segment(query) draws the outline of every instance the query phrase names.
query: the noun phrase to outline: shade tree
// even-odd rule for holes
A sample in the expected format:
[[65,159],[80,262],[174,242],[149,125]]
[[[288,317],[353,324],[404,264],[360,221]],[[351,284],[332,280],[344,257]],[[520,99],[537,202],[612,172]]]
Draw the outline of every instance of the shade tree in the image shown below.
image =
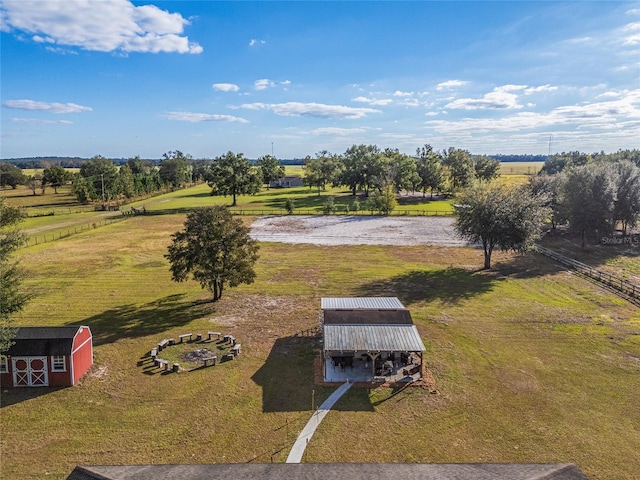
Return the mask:
[[415,189],[422,192],[424,197],[429,190],[432,198],[435,191],[442,191],[444,187],[446,179],[445,171],[444,171],[440,154],[433,149],[428,143],[416,150],[416,172],[418,176],[416,184],[414,186]]
[[468,186],[472,183],[475,177],[475,164],[469,152],[465,150],[450,147],[442,153],[442,164],[446,168],[451,181],[451,185],[454,190],[459,190]]
[[26,178],[21,169],[14,165],[9,163],[0,162],[0,187],[4,187],[9,186],[13,189],[15,189],[20,185],[25,183]]
[[614,168],[616,172],[615,183],[615,191],[614,214],[615,221],[621,223],[623,234],[626,235],[629,230],[637,226],[640,213],[640,169],[631,160],[624,160],[615,164]]
[[586,247],[587,237],[593,235],[598,242],[599,236],[612,233],[615,227],[615,199],[616,195],[615,178],[616,174],[611,164],[600,163],[577,166],[570,166],[564,170],[558,184],[558,210],[560,217],[568,223],[570,231],[580,236],[582,248]]
[[235,153],[230,151],[225,154],[215,158],[209,167],[205,175],[207,183],[211,189],[211,195],[232,196],[232,206],[237,205],[237,195],[252,195],[260,191],[262,184],[262,172],[258,167],[252,166],[242,153]]
[[497,178],[500,174],[500,161],[494,159],[483,155],[472,156],[474,167],[474,175],[477,180],[489,181]]
[[271,155],[263,155],[257,159],[256,164],[261,169],[262,179],[262,183],[269,185],[273,181],[283,178],[285,174],[285,167],[281,165],[278,159]]
[[239,218],[233,217],[227,206],[219,206],[200,208],[187,213],[184,229],[173,234],[171,243],[165,256],[169,261],[173,281],[180,282],[186,281],[191,276],[200,283],[201,287],[212,292],[214,303],[220,299],[226,287],[235,287],[241,284],[252,284],[256,276],[254,266],[258,258],[259,245],[249,236],[249,230]]
[[305,174],[303,180],[305,184],[311,188],[316,188],[319,195],[321,190],[326,190],[327,185],[340,185],[341,177],[344,171],[344,165],[342,159],[339,155],[323,150],[315,154],[315,158],[307,157],[303,166]]
[[64,185],[72,179],[72,175],[70,171],[60,166],[56,165],[52,165],[44,169],[42,175],[42,183],[43,187],[49,185],[54,189],[54,193],[58,194],[58,188]]
[[159,166],[159,174],[162,182],[175,188],[179,188],[189,181],[191,172],[191,156],[178,150],[165,152]]
[[[419,180],[415,158],[408,155],[401,153],[396,149],[387,148],[383,151],[383,155],[386,159],[386,168],[388,172],[386,176],[390,181],[396,194],[403,191],[410,191]],[[378,189],[381,190],[388,185],[379,182]]]
[[355,197],[358,190],[362,190],[367,197],[371,189],[375,187],[378,181],[385,172],[388,161],[385,156],[381,154],[380,149],[375,145],[366,145],[362,144],[349,147],[342,156],[342,161],[344,165],[344,169],[341,176],[340,184],[349,188]]
[[107,201],[115,199],[120,195],[119,185],[117,182],[118,174],[118,170],[113,161],[104,157],[97,155],[83,163],[81,167],[78,175],[74,177],[73,186],[74,191],[79,201],[83,202],[100,200]]
[[456,217],[455,228],[460,237],[472,243],[480,243],[484,250],[484,269],[490,269],[492,254],[495,249],[520,251],[524,252],[531,248],[534,242],[540,235],[542,226],[548,214],[548,209],[544,206],[545,200],[542,195],[535,195],[525,186],[509,186],[495,182],[477,181],[462,191],[454,208]]

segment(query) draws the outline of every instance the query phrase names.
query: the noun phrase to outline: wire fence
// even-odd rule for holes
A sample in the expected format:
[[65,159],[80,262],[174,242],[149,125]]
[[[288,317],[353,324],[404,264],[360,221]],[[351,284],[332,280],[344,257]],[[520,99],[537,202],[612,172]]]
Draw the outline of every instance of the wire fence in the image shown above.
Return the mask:
[[[288,212],[284,209],[244,209],[230,208],[231,212],[236,215],[253,216],[280,215],[305,215],[309,216],[328,215],[342,215],[365,216],[379,216],[384,215],[379,212],[373,211],[362,211],[364,210],[354,211],[338,210],[330,213],[326,213],[321,210],[315,209],[296,209],[292,212]],[[389,216],[453,216],[453,211],[437,210],[404,210],[394,209]]]
[[640,286],[637,285],[627,280],[597,269],[545,247],[539,245],[535,245],[535,250],[544,255],[555,260],[560,263],[571,268],[601,284],[613,289],[625,296],[637,301],[640,300]]
[[73,207],[57,207],[39,208],[35,208],[31,207],[26,210],[28,217],[33,218],[37,217],[69,215],[79,213],[85,213],[92,212],[96,209],[92,206],[75,206]]
[[113,216],[115,217],[100,218],[90,223],[71,226],[65,229],[60,229],[53,231],[44,232],[41,234],[37,234],[29,235],[28,239],[24,246],[32,246],[50,242],[70,237],[72,235],[81,233],[124,220],[127,217],[121,216]]

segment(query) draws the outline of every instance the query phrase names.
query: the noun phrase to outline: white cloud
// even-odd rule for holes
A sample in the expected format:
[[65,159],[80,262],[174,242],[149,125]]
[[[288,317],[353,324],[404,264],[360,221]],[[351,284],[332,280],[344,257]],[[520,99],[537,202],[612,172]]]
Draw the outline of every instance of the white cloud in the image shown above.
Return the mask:
[[362,96],[358,96],[360,97],[353,98],[352,101],[356,102],[365,103],[372,105],[379,106],[383,106],[391,104],[394,101],[391,99],[375,99]]
[[363,128],[349,128],[327,127],[322,128],[318,128],[311,131],[311,134],[319,136],[326,135],[348,136],[351,135],[365,133],[367,130]]
[[33,111],[41,111],[58,114],[77,113],[88,111],[92,111],[91,107],[84,106],[73,103],[56,103],[33,101],[35,100],[20,99],[22,100],[6,100],[2,105],[8,108]]
[[110,52],[117,51],[126,53],[133,52],[151,53],[170,52],[198,54],[203,51],[201,46],[188,40],[183,34],[184,28],[190,22],[177,13],[170,13],[153,5],[134,6],[129,0],[75,0],[53,1],[27,0],[4,0],[2,6],[3,31],[17,30],[30,34],[35,42],[75,47],[93,51]]
[[397,90],[392,94],[392,96],[397,97],[410,97],[414,95],[414,93],[413,91],[409,92],[405,92]]
[[183,121],[195,123],[204,122],[227,122],[250,123],[246,119],[230,115],[198,113],[194,112],[167,112],[166,117],[171,120]]
[[251,39],[249,43],[249,46],[262,45],[266,44],[266,42],[265,40],[257,39]]
[[508,132],[518,132],[523,130],[573,126],[576,130],[593,128],[620,129],[638,128],[640,121],[640,90],[633,90],[620,92],[620,98],[610,101],[587,103],[580,105],[568,105],[558,107],[546,113],[522,112],[501,118],[466,118],[455,121],[435,120],[427,121],[426,125],[435,129],[438,133],[447,134],[453,133],[460,134]]
[[292,83],[288,80],[278,82],[268,79],[259,79],[254,82],[254,89],[259,91],[264,90],[268,88],[273,88],[279,85],[284,85],[286,86]]
[[397,102],[397,105],[411,107],[417,107],[421,105],[421,104],[417,99],[413,98],[407,98]]
[[227,83],[217,83],[212,85],[213,90],[217,91],[230,92],[235,92],[239,91],[239,86],[235,84]]
[[640,22],[635,22],[626,25],[622,30],[623,38],[623,45],[631,45],[631,46],[640,44]]
[[483,109],[519,109],[523,107],[518,102],[518,95],[510,92],[524,90],[527,86],[515,85],[504,85],[506,86],[496,87],[493,91],[486,94],[481,98],[462,98],[454,100],[447,104],[446,107],[456,109],[474,110]]
[[14,117],[10,120],[14,123],[19,123],[33,125],[71,125],[75,123],[67,120],[50,120],[31,118],[22,118]]
[[550,84],[548,84],[536,87],[528,87],[524,89],[524,93],[525,95],[529,95],[534,93],[545,92],[549,92],[558,90],[558,87],[549,85]]
[[439,91],[463,86],[469,83],[467,81],[457,80],[450,80],[448,81],[442,82],[437,85],[436,88]]
[[268,79],[259,79],[261,80],[256,80],[254,83],[254,89],[257,90],[264,90],[268,88],[276,87],[276,83]]
[[356,108],[339,105],[331,105],[316,103],[287,102],[276,104],[257,103],[243,104],[239,108],[255,110],[269,110],[277,115],[284,116],[291,116],[342,119],[357,119],[365,117],[371,113],[380,113],[379,110],[368,108]]

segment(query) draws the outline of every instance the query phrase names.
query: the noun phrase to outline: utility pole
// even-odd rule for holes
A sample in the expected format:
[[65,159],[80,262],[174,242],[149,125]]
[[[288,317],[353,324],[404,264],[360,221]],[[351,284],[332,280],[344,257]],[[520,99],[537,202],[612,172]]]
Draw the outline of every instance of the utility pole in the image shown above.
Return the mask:
[[102,201],[103,207],[105,203],[105,199],[104,182],[104,174],[101,174],[101,178],[102,192]]

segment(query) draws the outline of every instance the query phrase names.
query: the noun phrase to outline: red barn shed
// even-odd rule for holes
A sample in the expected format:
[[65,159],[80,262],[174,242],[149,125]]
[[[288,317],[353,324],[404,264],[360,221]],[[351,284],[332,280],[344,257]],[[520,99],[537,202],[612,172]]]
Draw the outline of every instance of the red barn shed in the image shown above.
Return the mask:
[[92,335],[88,326],[65,326],[63,327],[19,327],[13,344],[6,353],[0,357],[0,384],[4,387],[9,386],[18,387],[73,386],[89,369],[93,363],[93,352]]

